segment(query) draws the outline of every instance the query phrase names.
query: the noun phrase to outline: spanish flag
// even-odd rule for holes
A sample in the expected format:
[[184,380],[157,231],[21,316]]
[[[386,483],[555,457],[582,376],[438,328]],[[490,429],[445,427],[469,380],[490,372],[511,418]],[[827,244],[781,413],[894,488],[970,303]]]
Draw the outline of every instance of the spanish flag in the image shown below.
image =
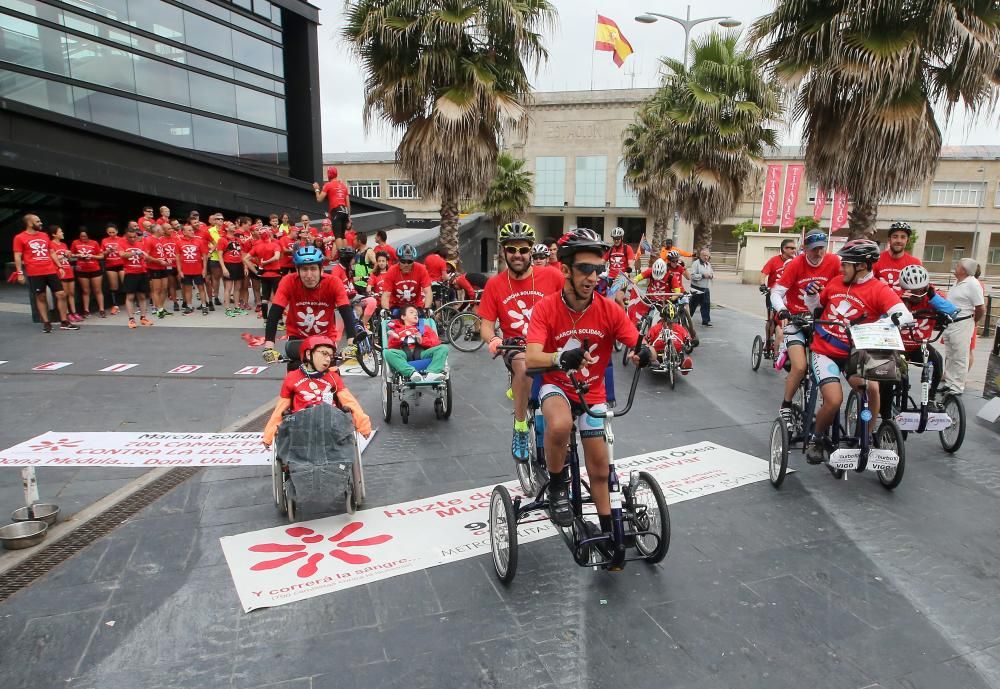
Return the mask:
[[620,69],[625,59],[633,52],[632,46],[622,34],[614,21],[598,14],[597,19],[595,39],[595,50],[613,52],[613,60]]

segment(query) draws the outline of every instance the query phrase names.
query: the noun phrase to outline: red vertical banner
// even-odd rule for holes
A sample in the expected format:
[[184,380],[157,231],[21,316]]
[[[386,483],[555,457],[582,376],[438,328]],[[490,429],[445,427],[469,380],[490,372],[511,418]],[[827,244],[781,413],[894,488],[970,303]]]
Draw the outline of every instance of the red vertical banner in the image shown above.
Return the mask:
[[779,201],[783,166],[779,164],[769,164],[767,168],[764,186],[760,222],[761,228],[778,224]]
[[827,190],[821,187],[817,189],[814,205],[813,219],[820,224],[825,208],[826,204]]
[[833,201],[831,223],[831,234],[844,227],[847,223],[848,219],[848,195],[846,191],[838,190],[834,194]]
[[788,166],[784,194],[783,192],[782,209],[780,229],[790,228],[794,225],[796,217],[796,208],[798,200],[801,182],[804,174],[804,165],[798,164],[793,164]]

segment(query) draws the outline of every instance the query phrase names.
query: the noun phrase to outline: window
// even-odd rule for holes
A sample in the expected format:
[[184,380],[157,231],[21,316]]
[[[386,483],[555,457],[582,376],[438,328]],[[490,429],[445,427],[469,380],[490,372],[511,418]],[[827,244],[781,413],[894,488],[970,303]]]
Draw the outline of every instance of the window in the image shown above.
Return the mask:
[[0,59],[14,64],[64,76],[69,74],[65,45],[66,36],[64,32],[37,25],[31,22],[0,14]]
[[[808,202],[814,204],[816,200],[818,190],[818,186],[814,183],[809,185],[808,192]],[[826,190],[826,203],[831,204],[833,200],[833,194],[832,190]]]
[[190,85],[192,107],[230,117],[236,117],[235,85],[227,83],[196,73],[189,73],[188,77]]
[[943,261],[945,247],[941,245],[928,245],[924,246],[923,259],[924,263],[939,263]]
[[239,156],[239,147],[237,133],[237,125],[203,116],[193,115],[193,144],[195,150],[227,156]]
[[184,69],[152,59],[136,55],[133,61],[135,72],[137,93],[173,104],[190,106],[190,89],[188,79],[189,73]]
[[267,163],[273,165],[277,163],[277,151],[278,145],[277,134],[245,126],[238,126],[239,157],[247,159]]
[[580,156],[575,159],[576,172],[575,193],[574,205],[581,207],[604,207],[606,200],[606,176],[607,156]]
[[922,189],[918,187],[906,191],[883,200],[880,205],[905,205],[916,206],[920,205]]
[[930,206],[955,206],[974,207],[981,206],[985,188],[985,183],[977,182],[934,182],[931,189]]
[[172,145],[188,149],[192,148],[193,139],[192,134],[192,116],[188,113],[168,108],[145,103],[138,103],[141,136]]
[[68,116],[75,116],[70,86],[10,71],[0,70],[0,82],[3,86],[3,97],[18,102],[23,103]]
[[72,88],[77,117],[108,127],[137,135],[140,133],[137,102],[133,100],[74,86]]
[[388,199],[417,199],[421,197],[414,183],[409,180],[388,180]]
[[616,207],[633,208],[639,208],[638,196],[636,192],[628,188],[624,183],[625,175],[625,166],[623,161],[619,161],[617,171],[616,199],[615,203]]
[[236,96],[237,118],[269,127],[276,127],[276,110],[274,97],[240,86],[236,86]]
[[233,42],[233,60],[246,66],[270,73],[274,73],[274,66],[272,45],[261,40],[237,32]]
[[181,41],[185,41],[185,17],[188,13],[173,5],[157,0],[128,0],[130,24],[163,37]]
[[349,190],[351,195],[367,199],[381,199],[380,180],[350,180],[348,183]]
[[537,157],[535,161],[535,206],[555,206],[562,207],[566,201],[565,186],[565,157]]
[[91,40],[73,36],[66,36],[66,47],[70,62],[70,76],[76,79],[111,88],[134,93],[136,89],[132,53]]
[[129,23],[129,15],[128,4],[126,0],[101,0],[97,1],[81,0],[64,0],[67,4],[79,7],[89,12],[125,23]]
[[206,18],[188,11],[183,11],[183,21],[185,33],[184,42],[189,45],[214,54],[226,59],[233,59],[232,30]]
[[956,265],[961,259],[965,257],[965,247],[954,247],[952,250],[952,265]]
[[1000,265],[1000,247],[990,247],[987,260],[987,264],[992,265]]

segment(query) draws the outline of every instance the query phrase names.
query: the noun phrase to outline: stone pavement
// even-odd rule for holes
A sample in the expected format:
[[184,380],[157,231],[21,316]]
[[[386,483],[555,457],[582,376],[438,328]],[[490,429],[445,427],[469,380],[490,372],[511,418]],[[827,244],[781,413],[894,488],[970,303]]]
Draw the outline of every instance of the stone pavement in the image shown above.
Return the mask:
[[[893,494],[882,489],[870,474],[838,482],[792,455],[793,473],[778,492],[765,481],[673,506],[673,535],[670,553],[658,567],[633,563],[620,575],[578,568],[557,538],[523,546],[518,576],[509,588],[496,583],[488,555],[270,609],[243,615],[220,549],[218,537],[281,524],[272,504],[269,472],[259,469],[206,469],[0,606],[0,668],[9,687],[277,688],[294,689],[521,687],[845,688],[978,689],[1000,685],[1000,538],[1000,471],[996,466],[995,437],[971,425],[965,446],[953,458],[942,454],[936,437],[909,436],[906,478]],[[764,458],[782,378],[771,370],[749,371],[749,348],[760,321],[730,309],[718,309],[695,354],[696,371],[671,391],[662,379],[643,377],[634,411],[616,423],[617,451],[623,456],[708,440]],[[450,421],[437,422],[429,405],[414,410],[409,425],[383,423],[365,458],[371,508],[510,479],[510,424],[502,367],[484,353],[452,354],[457,409]],[[353,377],[347,382],[374,418],[379,410],[377,381]],[[170,349],[192,348],[173,330]],[[243,363],[246,353],[231,353],[229,364]],[[618,370],[621,391],[631,370]]]

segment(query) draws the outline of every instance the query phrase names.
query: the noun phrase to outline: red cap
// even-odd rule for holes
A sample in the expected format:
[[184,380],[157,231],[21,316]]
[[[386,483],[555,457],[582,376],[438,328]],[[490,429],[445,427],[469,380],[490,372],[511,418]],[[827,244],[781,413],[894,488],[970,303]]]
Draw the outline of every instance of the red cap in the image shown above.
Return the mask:
[[332,180],[338,178],[338,169],[334,166],[330,166],[327,170],[327,174],[328,180]]

